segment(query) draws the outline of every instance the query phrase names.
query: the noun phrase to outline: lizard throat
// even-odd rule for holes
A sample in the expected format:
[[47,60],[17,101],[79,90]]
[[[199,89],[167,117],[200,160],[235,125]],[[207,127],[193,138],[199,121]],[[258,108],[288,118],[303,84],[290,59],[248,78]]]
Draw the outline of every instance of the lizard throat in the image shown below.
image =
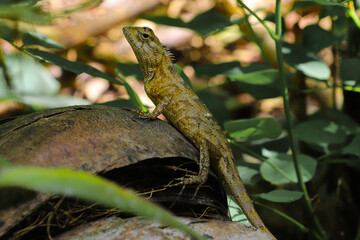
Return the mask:
[[149,61],[149,59],[147,59],[141,56],[138,57],[139,64],[143,74],[145,83],[150,81],[154,79],[155,75],[160,73],[162,76],[164,73],[165,68],[173,67],[173,65],[171,57],[165,54],[159,64],[156,64],[155,61]]

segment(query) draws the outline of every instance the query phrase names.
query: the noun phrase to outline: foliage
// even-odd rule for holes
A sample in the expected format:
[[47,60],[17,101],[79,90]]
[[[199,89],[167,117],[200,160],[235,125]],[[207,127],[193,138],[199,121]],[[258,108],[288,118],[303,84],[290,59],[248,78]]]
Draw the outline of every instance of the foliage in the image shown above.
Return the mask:
[[[123,75],[118,71],[119,77],[124,81],[122,83],[110,75],[82,62],[68,60],[52,52],[40,50],[39,47],[65,49],[63,45],[41,34],[33,32],[22,32],[0,21],[0,37],[19,50],[19,54],[11,55],[0,52],[2,56],[0,79],[0,99],[15,99],[21,102],[31,105],[51,108],[79,104],[90,104],[84,99],[56,95],[60,88],[59,84],[38,60],[51,63],[76,74],[86,73],[93,76],[103,78],[114,84],[124,85],[129,93],[131,106],[139,106],[146,110],[136,93],[130,86]],[[177,228],[195,239],[204,239],[204,237],[180,222],[171,213],[152,203],[137,196],[129,190],[124,189],[105,179],[83,172],[79,172],[68,169],[48,169],[37,167],[14,166],[0,155],[0,186],[19,186],[41,192],[73,196],[136,214],[172,227]],[[49,15],[42,12],[40,8],[33,5],[38,1],[23,0],[15,4],[10,1],[1,8],[0,17],[30,22],[44,23],[52,19]],[[116,106],[128,105],[129,101],[117,102]],[[84,7],[97,1],[92,0],[80,5]],[[22,46],[16,45],[20,38]],[[14,33],[19,34],[14,38]],[[72,12],[72,9],[65,12]]]
[[[262,52],[263,62],[244,66],[238,61],[202,64],[193,66],[196,75],[208,78],[219,76],[226,77],[226,82],[200,89],[192,86],[228,133],[230,142],[234,148],[260,160],[260,163],[250,164],[240,163],[239,170],[245,183],[253,186],[262,179],[277,189],[254,196],[267,201],[255,203],[274,212],[296,226],[302,232],[314,239],[326,239],[332,230],[321,223],[314,199],[320,193],[319,188],[324,187],[335,179],[325,180],[329,169],[339,161],[354,171],[360,171],[360,131],[359,120],[354,120],[346,112],[336,109],[336,98],[333,96],[333,109],[308,115],[304,119],[298,118],[295,109],[291,112],[289,94],[301,94],[314,93],[327,89],[332,91],[335,97],[335,91],[350,92],[358,95],[360,91],[360,53],[351,53],[350,43],[354,37],[351,32],[359,33],[360,21],[355,11],[354,1],[303,0],[295,2],[291,11],[301,10],[311,6],[317,6],[322,9],[320,19],[330,17],[332,29],[326,30],[320,26],[320,22],[305,27],[295,43],[286,41],[284,35],[285,30],[281,13],[281,1],[277,0],[275,12],[265,19],[275,21],[275,31],[251,9],[238,0],[239,7],[246,13],[244,18],[233,20],[213,9],[201,13],[191,20],[186,22],[179,18],[172,18],[162,15],[142,16],[142,18],[164,25],[189,29],[204,38],[227,31],[228,27],[246,23],[250,29],[247,37],[255,42]],[[142,81],[142,74],[136,64],[117,63],[117,74],[121,81],[82,62],[70,61],[45,49],[53,48],[62,49],[62,45],[38,33],[17,31],[7,24],[0,22],[0,36],[14,46],[22,53],[21,57],[3,54],[2,60],[3,75],[0,79],[0,96],[6,98],[13,97],[25,103],[32,104],[28,97],[44,96],[56,98],[59,87],[56,82],[34,58],[57,65],[66,70],[79,74],[84,72],[107,80],[112,83],[124,85],[130,97],[130,101],[124,100],[104,103],[110,105],[139,107],[146,110],[136,93],[130,86],[124,76],[132,76]],[[229,108],[209,89],[235,86],[259,100],[282,96],[285,118],[283,127],[275,118],[256,117],[244,120],[230,120]],[[277,63],[271,64],[259,38],[248,22],[247,15],[252,15],[263,25],[275,43]],[[27,79],[16,78],[8,79],[6,74],[13,75],[18,70],[11,62],[13,57],[28,62],[21,64],[37,69],[31,78],[37,79],[30,88],[26,86]],[[21,6],[27,14],[20,18],[18,13],[16,20],[38,22],[49,22],[49,16],[36,14],[41,10],[32,6],[38,1],[22,1],[27,4]],[[339,59],[334,58],[333,66],[329,66],[319,53],[328,47],[334,52],[341,52]],[[305,211],[292,216],[292,211],[282,211],[285,205],[290,203]],[[309,79],[320,86],[326,87],[303,88],[298,80],[305,84],[305,79]],[[191,83],[181,69],[177,66],[177,70],[190,85]],[[10,18],[2,10],[0,17]],[[308,186],[321,186],[311,190]],[[360,225],[356,235],[360,237]],[[5,166],[7,161],[1,160]],[[333,67],[339,70],[334,72]],[[33,86],[39,90],[34,91]]]
[[19,186],[46,193],[59,194],[76,197],[90,201],[100,203],[106,206],[121,209],[135,214],[140,215],[152,220],[160,222],[169,226],[177,228],[187,234],[197,239],[205,239],[187,226],[181,223],[169,212],[152,203],[141,198],[131,191],[121,188],[116,184],[100,177],[91,175],[85,172],[81,172],[63,168],[53,169],[48,169],[39,167],[21,166],[7,166],[0,169],[0,186]]

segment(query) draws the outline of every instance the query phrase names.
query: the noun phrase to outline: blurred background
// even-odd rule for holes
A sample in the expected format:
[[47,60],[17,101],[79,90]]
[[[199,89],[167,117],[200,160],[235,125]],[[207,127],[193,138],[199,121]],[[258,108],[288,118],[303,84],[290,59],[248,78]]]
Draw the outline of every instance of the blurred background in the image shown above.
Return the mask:
[[[235,0],[92,0],[88,1],[72,0],[1,0],[0,8],[0,120],[49,108],[86,104],[103,104],[112,106],[153,108],[154,106],[144,92],[141,73],[134,54],[122,33],[123,26],[147,26],[152,28],[159,39],[173,54],[177,69],[207,105],[222,127],[228,120],[273,117],[283,128],[286,122],[277,67],[275,45],[274,41],[264,26]],[[286,70],[292,112],[301,151],[311,157],[311,169],[307,180],[312,202],[330,239],[360,239],[359,209],[360,197],[359,187],[360,153],[360,87],[360,0],[334,1],[323,0],[305,1],[283,0],[281,6],[282,16],[284,65]],[[274,157],[274,151],[289,156],[289,142],[284,131],[277,140],[242,139],[233,134],[233,138],[242,144],[248,140],[249,148],[261,155],[260,160],[250,154],[244,157],[253,164],[251,174],[243,173],[245,184],[254,185],[260,181],[260,186],[254,187],[256,193],[273,189],[290,189],[288,180],[277,179],[277,173],[261,172],[260,163]],[[247,0],[243,2],[264,21],[270,29],[275,29],[274,18],[275,0]],[[305,239],[300,230],[278,216],[274,219],[269,213],[267,218],[286,239]],[[271,205],[311,227],[313,222],[303,216],[300,204],[291,202],[287,205]],[[264,149],[264,142],[270,145]]]
[[[276,60],[273,40],[262,26],[251,16],[248,21],[253,25],[251,30],[243,20],[244,13],[235,1],[197,0],[151,0],[147,1],[135,0],[73,1],[60,1],[44,0],[42,1],[19,1],[21,2],[36,3],[35,7],[41,7],[41,12],[50,13],[51,19],[36,19],[30,15],[41,14],[21,9],[11,17],[1,19],[3,34],[8,33],[17,45],[21,46],[20,32],[34,32],[42,34],[63,45],[65,49],[48,49],[68,60],[84,62],[95,68],[115,76],[114,70],[117,63],[136,62],[135,56],[122,34],[122,27],[127,25],[148,26],[152,28],[160,39],[174,54],[176,63],[183,68],[184,72],[191,80],[196,90],[218,85],[226,81],[224,75],[214,73],[210,74],[206,67],[201,69],[196,73],[194,67],[208,63],[239,62],[244,66],[257,63],[275,66]],[[125,87],[111,84],[107,80],[84,73],[77,75],[54,64],[44,64],[46,70],[30,59],[16,54],[18,51],[9,42],[2,40],[1,47],[3,58],[2,66],[5,67],[10,88],[15,96],[0,90],[0,94],[7,97],[0,102],[0,118],[8,117],[13,114],[27,112],[34,108],[60,107],[68,105],[105,102],[117,99],[129,99]],[[271,98],[247,91],[236,84],[227,84],[222,88],[210,89],[226,107],[233,118],[270,115],[281,119],[282,111],[282,97]],[[334,28],[333,15],[323,16],[323,6],[311,4],[294,7],[294,0],[282,1],[282,8],[286,41],[301,43],[305,27],[315,24],[328,31]],[[307,94],[294,94],[293,98],[296,102],[298,118],[321,109],[327,109],[333,106],[341,107],[343,103],[343,95],[340,88],[332,92],[326,81],[315,81],[310,78],[300,82],[310,88],[325,88],[321,91],[314,91]],[[274,1],[253,1],[243,1],[261,17],[269,19],[268,24],[272,27],[271,17],[274,11]],[[176,27],[157,24],[156,22],[172,25],[173,23],[167,19],[151,21],[153,15],[179,19],[187,23],[200,14],[208,11],[210,13],[193,26]],[[136,81],[133,75],[128,77],[129,84],[138,94],[144,104],[151,107],[152,103],[145,95],[141,82]],[[319,55],[330,68],[334,63],[334,50],[330,47],[319,50]],[[343,21],[339,34],[346,33],[349,26]],[[263,47],[264,56],[255,40]],[[28,14],[28,18],[22,19],[21,14]],[[6,1],[1,4],[11,3],[13,1]],[[0,84],[4,85],[4,76]],[[125,64],[122,68],[130,68]],[[254,40],[254,33],[258,36]],[[224,112],[218,115],[229,114]],[[224,116],[222,121],[228,117]]]

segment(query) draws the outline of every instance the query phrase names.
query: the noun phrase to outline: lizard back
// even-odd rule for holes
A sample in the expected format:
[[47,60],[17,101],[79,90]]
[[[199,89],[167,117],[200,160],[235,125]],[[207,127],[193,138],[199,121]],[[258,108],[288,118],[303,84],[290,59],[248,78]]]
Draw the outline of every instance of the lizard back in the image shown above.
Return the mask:
[[150,99],[157,105],[165,97],[171,95],[171,100],[168,107],[162,112],[167,119],[199,148],[202,140],[207,139],[210,144],[211,157],[220,156],[225,152],[231,152],[229,143],[227,141],[223,131],[209,110],[196,94],[177,73],[173,67],[163,66],[161,64],[155,73],[156,78],[145,83],[145,90]]

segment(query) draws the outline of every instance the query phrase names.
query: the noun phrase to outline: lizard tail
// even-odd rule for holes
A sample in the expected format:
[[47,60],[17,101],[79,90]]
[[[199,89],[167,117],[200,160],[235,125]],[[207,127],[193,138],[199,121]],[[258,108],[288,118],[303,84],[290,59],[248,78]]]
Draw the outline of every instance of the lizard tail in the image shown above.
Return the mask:
[[220,167],[216,168],[219,169],[218,173],[225,181],[226,186],[231,193],[251,224],[256,228],[259,229],[267,234],[274,240],[277,240],[267,228],[256,211],[246,190],[242,182],[240,177],[236,166],[232,157],[230,156],[227,157],[223,156],[218,163]]

